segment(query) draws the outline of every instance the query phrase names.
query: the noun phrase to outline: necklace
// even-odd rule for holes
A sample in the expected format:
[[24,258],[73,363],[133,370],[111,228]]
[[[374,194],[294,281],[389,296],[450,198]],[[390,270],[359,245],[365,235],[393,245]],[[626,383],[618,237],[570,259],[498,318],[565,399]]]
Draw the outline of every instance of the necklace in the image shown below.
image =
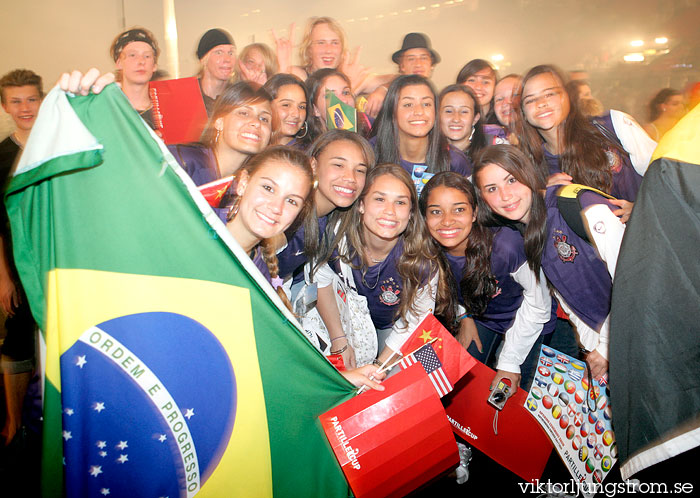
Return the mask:
[[361,272],[362,274],[362,282],[368,289],[372,290],[376,288],[379,282],[381,276],[381,272],[384,261],[386,261],[386,257],[383,261],[375,261],[375,263],[379,263],[379,266],[375,268],[377,268],[377,274],[376,279],[373,285],[369,285],[365,279],[366,275],[366,272],[363,268]]

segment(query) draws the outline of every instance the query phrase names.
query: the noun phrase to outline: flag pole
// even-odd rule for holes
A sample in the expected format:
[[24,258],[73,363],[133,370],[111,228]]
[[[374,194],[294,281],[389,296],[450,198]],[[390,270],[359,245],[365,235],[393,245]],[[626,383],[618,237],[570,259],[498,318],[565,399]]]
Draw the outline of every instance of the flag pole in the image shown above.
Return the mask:
[[[436,337],[418,347],[412,351],[408,353],[388,366],[385,365],[398,353],[395,352],[381,364],[379,368],[375,373],[378,374],[391,370],[391,369],[402,361],[403,357],[408,356],[416,352],[423,347],[436,341],[439,337]],[[358,389],[358,395],[368,389],[368,388],[365,384]],[[374,374],[369,377],[370,380],[374,380]]]

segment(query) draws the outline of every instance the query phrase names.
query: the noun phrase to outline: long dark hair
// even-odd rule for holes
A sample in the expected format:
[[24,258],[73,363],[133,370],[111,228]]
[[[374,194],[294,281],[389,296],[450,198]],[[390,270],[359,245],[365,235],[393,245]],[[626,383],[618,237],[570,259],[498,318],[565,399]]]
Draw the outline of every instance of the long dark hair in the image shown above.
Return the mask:
[[[467,79],[476,73],[485,69],[487,69],[492,73],[494,80],[494,90],[496,84],[498,81],[498,73],[490,63],[483,59],[473,59],[463,66],[459,72],[455,82],[461,85],[465,85]],[[493,95],[490,102],[490,108],[487,114],[482,117],[484,124],[500,124],[495,116]]]
[[426,86],[432,92],[435,111],[435,123],[433,128],[427,136],[428,146],[426,156],[427,172],[434,173],[450,170],[450,158],[447,140],[440,131],[440,123],[438,112],[436,91],[430,80],[418,75],[403,75],[396,78],[389,87],[383,104],[372,129],[372,135],[376,137],[375,149],[378,163],[387,163],[400,164],[398,125],[396,121],[396,113],[400,91],[407,86],[418,85]]
[[438,99],[438,113],[443,99],[447,95],[451,93],[461,92],[469,96],[473,103],[474,113],[479,115],[479,119],[473,123],[474,132],[471,138],[470,144],[468,149],[464,151],[471,160],[482,149],[487,145],[486,137],[483,130],[484,118],[482,114],[481,109],[474,91],[468,86],[457,84],[453,84],[444,88],[440,93]]
[[[321,237],[317,213],[314,207],[303,220],[304,234],[304,253],[313,264],[311,273],[312,279],[314,272],[330,259],[332,249],[339,241],[345,233],[350,219],[350,211],[351,207],[343,208],[338,207],[329,214],[324,234]],[[358,134],[347,130],[334,129],[324,133],[313,143],[307,153],[310,158],[318,160],[319,156],[327,147],[336,142],[341,141],[349,142],[361,150],[364,159],[367,166],[367,175],[373,169],[375,162],[374,152],[368,141]]]
[[[474,222],[467,239],[465,267],[463,275],[452,275],[451,271],[447,271],[451,287],[461,292],[467,313],[477,316],[483,314],[490,299],[497,292],[497,282],[491,271],[490,259],[493,236],[491,230],[480,223]],[[477,201],[477,195],[471,182],[461,175],[454,172],[443,172],[437,174],[430,179],[423,189],[419,202],[421,213],[426,216],[429,198],[432,190],[441,186],[454,189],[463,193],[467,198],[473,212],[478,214]],[[448,262],[442,262],[445,266],[449,270]]]
[[393,176],[404,184],[409,192],[411,203],[411,215],[405,231],[399,236],[403,241],[403,250],[396,263],[397,272],[401,278],[404,290],[401,294],[401,301],[396,312],[396,317],[406,317],[409,313],[416,316],[415,301],[418,292],[435,273],[439,271],[439,278],[435,309],[435,316],[447,317],[444,323],[453,324],[455,311],[450,298],[452,293],[446,276],[448,271],[439,264],[440,252],[429,233],[419,209],[416,190],[409,174],[399,164],[377,164],[367,175],[365,187],[357,202],[353,205],[345,234],[348,242],[346,250],[340,252],[340,256],[347,264],[354,265],[353,260],[358,259],[360,271],[366,272],[369,266],[364,250],[366,246],[363,225],[363,215],[360,210],[360,206],[370,191],[375,181],[385,175]]
[[[272,100],[276,99],[280,88],[284,86],[291,85],[299,87],[304,94],[307,104],[306,116],[304,123],[299,131],[295,136],[296,143],[304,145],[311,143],[309,129],[310,116],[314,113],[310,112],[311,106],[308,96],[306,87],[303,81],[293,74],[279,73],[274,75],[266,81],[262,88],[269,93]],[[270,142],[274,144],[274,137]],[[275,129],[272,134],[276,134]]]
[[480,192],[481,186],[479,176],[480,171],[490,164],[494,164],[502,168],[513,176],[517,181],[531,189],[531,203],[529,219],[523,233],[525,252],[529,267],[539,280],[542,255],[546,237],[546,224],[547,212],[542,193],[546,185],[542,176],[524,153],[514,146],[510,145],[492,145],[485,148],[478,156],[475,163],[473,177],[477,190],[478,213],[477,218],[479,223],[487,225],[504,225],[513,226],[513,222],[495,214],[484,200]]
[[557,67],[549,65],[540,65],[530,69],[522,80],[519,92],[521,100],[516,112],[515,129],[521,148],[538,168],[545,182],[548,175],[548,166],[545,159],[542,145],[544,141],[536,128],[527,121],[523,110],[525,97],[522,92],[529,80],[541,74],[551,74],[561,85],[564,98],[569,99],[570,109],[569,114],[559,126],[558,140],[559,144],[559,161],[561,171],[572,176],[574,182],[596,188],[605,192],[610,192],[612,185],[612,175],[607,152],[621,153],[620,146],[610,141],[580,112],[577,100],[565,91],[566,78]]

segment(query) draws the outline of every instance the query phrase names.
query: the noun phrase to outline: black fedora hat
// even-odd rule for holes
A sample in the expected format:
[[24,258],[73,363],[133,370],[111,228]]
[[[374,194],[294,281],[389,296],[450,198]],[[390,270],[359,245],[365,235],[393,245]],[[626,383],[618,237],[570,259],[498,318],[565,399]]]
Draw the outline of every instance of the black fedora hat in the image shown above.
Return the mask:
[[439,63],[441,59],[438,53],[432,49],[430,40],[427,35],[420,33],[409,33],[404,37],[402,47],[399,51],[395,52],[392,56],[392,61],[398,64],[401,56],[406,50],[417,48],[427,49],[431,55],[433,65]]

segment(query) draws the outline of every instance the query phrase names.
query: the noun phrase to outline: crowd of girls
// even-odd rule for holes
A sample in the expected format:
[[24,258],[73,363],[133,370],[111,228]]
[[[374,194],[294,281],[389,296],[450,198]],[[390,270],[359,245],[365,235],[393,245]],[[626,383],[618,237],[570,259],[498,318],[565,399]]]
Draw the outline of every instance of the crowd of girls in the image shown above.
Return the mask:
[[[475,357],[498,370],[493,383],[504,377],[526,389],[533,378],[539,345],[546,343],[576,357],[581,344],[594,377],[607,371],[608,316],[616,255],[653,146],[630,148],[627,133],[642,129],[627,116],[624,131],[612,111],[592,118],[580,110],[591,89],[583,83],[566,86],[567,78],[553,66],[536,66],[522,76],[513,73],[501,78],[487,60],[470,60],[459,72],[455,82],[438,93],[430,80],[416,73],[373,79],[345,52],[346,42],[341,27],[329,17],[310,20],[300,48],[301,65],[293,67],[291,40],[276,37],[277,58],[262,44],[245,47],[237,62],[232,36],[221,30],[209,30],[199,42],[200,83],[205,100],[216,97],[201,143],[170,146],[174,156],[197,184],[235,175],[226,209],[228,229],[301,322],[314,307],[323,324],[316,346],[325,354],[339,354],[349,371],[370,363],[381,364],[397,355],[400,347],[426,313],[433,312]],[[340,277],[362,300],[373,325],[367,342],[342,320],[332,286]],[[327,129],[327,94],[354,108],[361,93],[378,112],[357,112],[356,131]],[[125,54],[142,43],[157,55],[157,48],[133,33],[122,39],[117,60],[125,78],[131,78]],[[664,117],[675,104],[673,94],[660,97],[652,120],[664,126]],[[561,211],[558,200],[566,195],[578,205],[573,214]],[[566,188],[575,183],[587,188]]]

